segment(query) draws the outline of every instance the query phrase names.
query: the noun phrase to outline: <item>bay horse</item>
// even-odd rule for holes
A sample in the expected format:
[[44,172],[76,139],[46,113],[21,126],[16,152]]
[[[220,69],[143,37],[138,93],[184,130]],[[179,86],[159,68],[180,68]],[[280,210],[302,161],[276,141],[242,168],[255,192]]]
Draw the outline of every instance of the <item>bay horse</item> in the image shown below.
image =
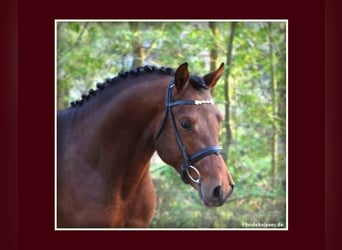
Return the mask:
[[71,103],[71,107],[57,112],[57,228],[64,228],[149,227],[156,205],[156,197],[149,169],[151,157],[157,151],[162,160],[173,167],[181,176],[184,182],[189,184],[198,191],[202,203],[209,207],[223,205],[233,190],[234,182],[220,153],[221,148],[218,144],[219,132],[222,116],[214,105],[210,91],[215,85],[222,74],[224,68],[223,64],[216,70],[202,77],[190,75],[187,63],[183,63],[175,70],[163,67],[145,66],[121,74],[98,85],[96,90],[91,90],[78,101]]

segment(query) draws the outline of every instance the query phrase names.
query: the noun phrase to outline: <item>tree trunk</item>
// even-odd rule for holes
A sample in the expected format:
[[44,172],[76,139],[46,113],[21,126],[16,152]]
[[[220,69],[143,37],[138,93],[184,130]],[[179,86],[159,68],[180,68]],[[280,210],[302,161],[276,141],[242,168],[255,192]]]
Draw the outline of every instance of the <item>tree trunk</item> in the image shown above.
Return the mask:
[[231,65],[232,57],[233,43],[236,26],[236,22],[232,22],[231,24],[230,33],[228,41],[227,54],[226,69],[226,73],[224,79],[224,86],[225,108],[225,121],[224,125],[225,129],[225,141],[223,147],[223,156],[226,162],[228,160],[229,154],[229,146],[231,142],[232,138],[231,119],[231,85],[229,80]]
[[132,66],[133,68],[141,66],[143,66],[145,61],[145,53],[142,42],[142,36],[138,22],[130,22],[129,24],[131,32],[135,33],[134,34],[134,38],[132,42],[133,52],[133,62]]
[[275,75],[274,49],[272,34],[272,23],[268,23],[268,29],[269,49],[270,71],[270,84],[272,104],[272,128],[271,151],[272,156],[271,161],[271,184],[274,189],[276,186],[276,175],[278,171],[278,128],[277,124],[278,114],[278,106],[277,89],[278,89],[277,85],[277,81]]
[[[218,59],[218,50],[217,37],[219,33],[217,22],[209,22],[208,24],[211,31],[212,32],[213,42],[212,46],[210,48],[210,72],[215,71],[218,67],[219,64]],[[215,88],[212,88],[211,90],[211,94],[214,95]]]
[[213,44],[211,48],[210,49],[210,72],[215,70],[217,69],[219,64],[218,59],[218,50],[217,37],[219,33],[217,22],[209,22],[209,27],[212,33],[213,37]]

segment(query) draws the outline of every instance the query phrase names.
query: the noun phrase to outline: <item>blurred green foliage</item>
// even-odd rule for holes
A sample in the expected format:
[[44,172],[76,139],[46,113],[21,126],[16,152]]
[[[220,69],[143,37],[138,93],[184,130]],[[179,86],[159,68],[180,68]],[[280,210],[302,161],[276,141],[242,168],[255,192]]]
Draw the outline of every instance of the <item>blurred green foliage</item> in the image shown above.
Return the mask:
[[[221,144],[230,143],[227,164],[233,175],[236,185],[232,198],[224,206],[217,208],[208,208],[202,205],[197,193],[188,185],[183,184],[179,176],[172,168],[156,161],[152,164],[151,171],[157,194],[157,208],[151,227],[179,228],[243,228],[243,222],[252,223],[273,223],[286,226],[286,173],[287,169],[286,162],[286,93],[286,22],[272,22],[272,26],[265,22],[238,22],[235,30],[229,80],[231,84],[231,124],[233,136],[230,142],[225,141],[225,120],[221,130]],[[218,63],[227,61],[227,47],[231,26],[230,22],[217,22],[219,33],[215,36],[210,30],[207,22],[169,22],[139,22],[139,34],[130,29],[129,22],[57,22],[56,52],[57,108],[62,109],[68,107],[70,101],[77,99],[90,88],[94,88],[97,82],[101,82],[116,75],[121,71],[132,68],[134,39],[140,35],[146,64],[161,66],[176,67],[185,61],[189,62],[190,72],[204,74],[210,72],[210,49],[216,49],[219,53]],[[224,113],[224,79],[221,79],[214,91],[214,98],[219,109]],[[278,134],[277,166],[274,172],[272,168],[272,135]],[[272,89],[271,80],[271,67],[275,69],[274,75],[278,89]],[[274,115],[273,94],[275,90],[277,113]]]
[[265,178],[257,171],[240,176],[234,176],[237,185],[231,198],[224,206],[209,208],[202,204],[197,192],[188,185],[184,184],[181,179],[171,167],[161,164],[155,164],[151,166],[155,188],[157,192],[157,208],[151,226],[153,228],[244,228],[243,223],[265,223],[274,224],[278,227],[286,227],[286,201],[285,190],[282,188],[272,190],[268,190],[267,178]]

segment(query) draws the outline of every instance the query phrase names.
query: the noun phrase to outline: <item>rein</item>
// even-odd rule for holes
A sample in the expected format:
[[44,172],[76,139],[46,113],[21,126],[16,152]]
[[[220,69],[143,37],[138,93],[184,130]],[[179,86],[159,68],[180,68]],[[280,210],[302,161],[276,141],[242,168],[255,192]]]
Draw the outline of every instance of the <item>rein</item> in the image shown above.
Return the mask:
[[[189,179],[195,183],[200,185],[201,177],[199,170],[193,165],[199,161],[203,158],[213,154],[220,155],[222,147],[217,145],[207,147],[197,152],[190,156],[187,154],[186,149],[183,143],[177,128],[175,117],[172,108],[177,106],[184,105],[201,105],[208,104],[212,105],[214,103],[213,100],[183,100],[173,101],[172,96],[172,91],[175,86],[174,81],[175,80],[171,80],[168,86],[166,96],[166,110],[161,124],[158,132],[155,138],[155,142],[157,140],[162,132],[167,120],[168,115],[169,115],[178,146],[181,152],[183,159],[183,163],[181,167],[181,173],[182,179],[185,183],[189,184]],[[190,174],[189,169],[191,169],[195,172],[196,176],[194,177]]]

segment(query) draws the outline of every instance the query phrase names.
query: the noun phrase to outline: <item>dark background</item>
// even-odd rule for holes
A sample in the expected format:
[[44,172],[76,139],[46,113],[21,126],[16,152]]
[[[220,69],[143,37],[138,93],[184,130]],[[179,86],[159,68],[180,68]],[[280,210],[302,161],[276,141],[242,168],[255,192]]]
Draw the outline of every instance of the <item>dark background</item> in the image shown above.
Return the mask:
[[[0,95],[1,135],[1,229],[0,249],[88,249],[146,247],[159,248],[164,246],[197,249],[207,245],[211,249],[218,247],[226,249],[289,249],[338,249],[341,243],[336,236],[341,216],[339,177],[341,173],[338,163],[338,146],[341,136],[341,117],[338,112],[340,74],[337,62],[341,55],[341,39],[338,33],[337,19],[338,11],[337,0],[321,1],[292,1],[280,2],[270,1],[202,2],[197,5],[183,6],[184,1],[176,2],[156,1],[122,2],[119,6],[113,1],[48,1],[36,0],[19,2],[7,0],[1,2],[1,90]],[[141,18],[224,19],[242,18],[255,19],[289,19],[289,36],[289,128],[289,231],[160,231],[54,232],[54,225],[54,20],[63,18],[137,19]]]

